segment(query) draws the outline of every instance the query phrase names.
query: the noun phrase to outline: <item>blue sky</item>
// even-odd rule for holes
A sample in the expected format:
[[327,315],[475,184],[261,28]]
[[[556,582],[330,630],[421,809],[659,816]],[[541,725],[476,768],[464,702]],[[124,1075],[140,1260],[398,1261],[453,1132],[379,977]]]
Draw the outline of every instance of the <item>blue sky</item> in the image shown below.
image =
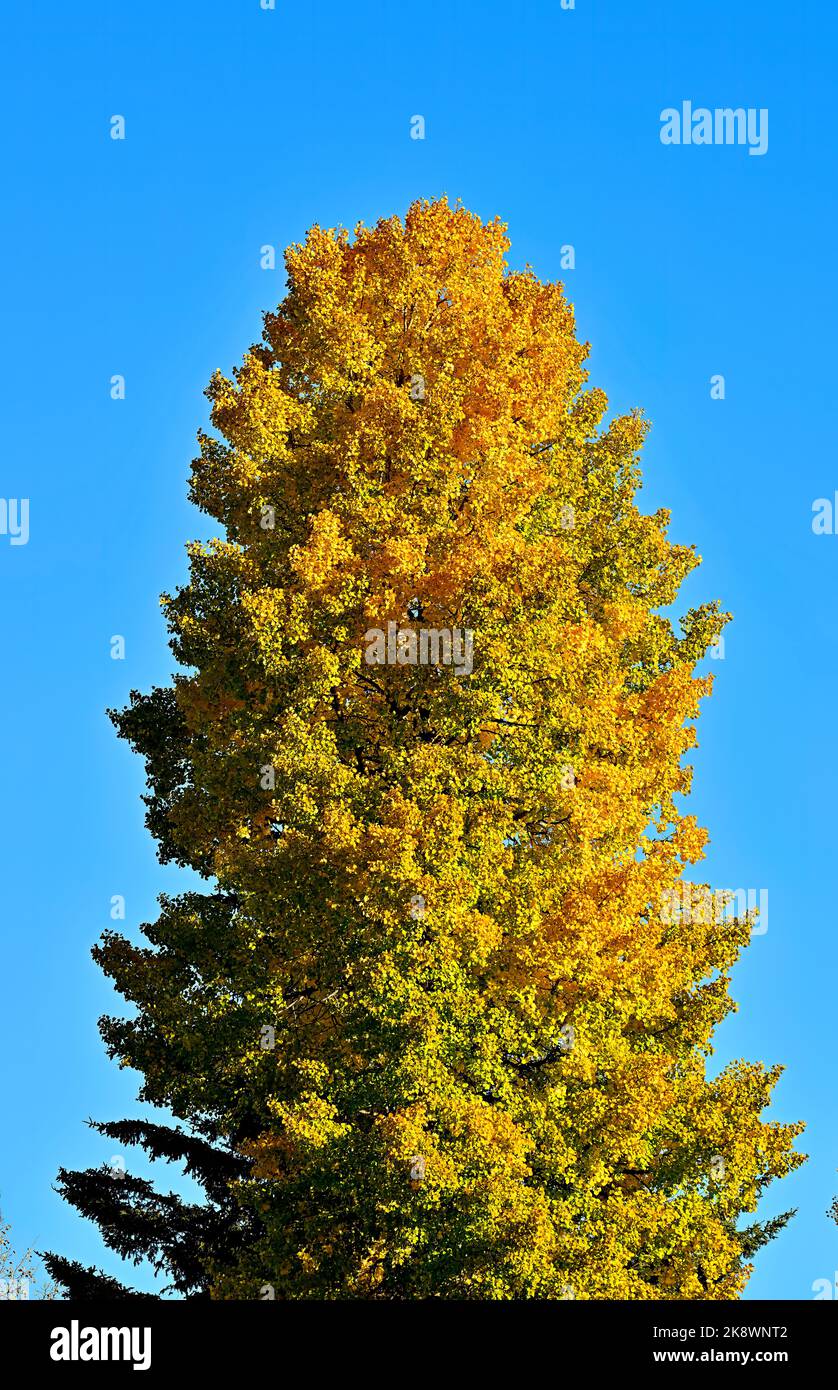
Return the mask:
[[[786,1064],[772,1114],[807,1121],[808,1165],[769,1193],[765,1214],[798,1206],[793,1225],[759,1257],[748,1297],[805,1299],[838,1269],[838,1230],[825,1213],[838,1184],[838,1113],[834,1104],[835,826],[838,536],[812,534],[812,503],[838,489],[838,461],[825,414],[834,389],[836,193],[831,149],[838,12],[813,0],[704,0],[700,7],[649,0],[554,1],[426,0],[420,5],[278,3],[264,12],[257,0],[93,0],[74,6],[47,1],[6,8],[0,58],[0,126],[4,133],[4,438],[0,493],[30,500],[29,544],[0,535],[0,611],[6,656],[0,688],[0,828],[4,853],[3,967],[0,976],[0,1207],[17,1240],[120,1271],[97,1234],[51,1191],[57,1167],[105,1162],[114,1150],[82,1121],[136,1114],[137,1077],[108,1062],[96,1031],[97,1015],[123,1007],[88,957],[117,893],[126,897],[128,931],[155,916],[156,894],[179,887],[177,870],[159,867],[141,817],[142,766],[116,738],[103,710],[168,677],[172,667],[156,596],[185,577],[184,542],[212,532],[186,501],[186,479],[212,370],[229,371],[260,331],[260,313],[283,297],[283,272],[260,269],[260,247],[298,241],[310,224],[372,222],[440,192],[510,226],[512,263],[565,282],[591,353],[591,380],[605,388],[615,411],[641,405],[655,424],[645,455],[645,507],[671,507],[673,537],[696,544],[705,562],[684,588],[682,606],[717,596],[735,615],[700,724],[693,808],[712,834],[707,876],[720,885],[769,889],[769,932],[754,939],[733,977],[740,1012],[719,1031],[717,1062],[739,1056]],[[768,108],[769,149],[759,158],[741,146],[663,147],[659,113],[688,99],[695,106]],[[109,399],[112,375],[125,375],[125,401]],[[126,140],[110,139],[111,115],[125,116]],[[574,245],[576,269],[561,271],[560,247]],[[710,377],[725,375],[725,400],[711,400]],[[125,637],[125,661],[110,660],[110,638]],[[424,115],[426,139],[410,139],[410,118]]]

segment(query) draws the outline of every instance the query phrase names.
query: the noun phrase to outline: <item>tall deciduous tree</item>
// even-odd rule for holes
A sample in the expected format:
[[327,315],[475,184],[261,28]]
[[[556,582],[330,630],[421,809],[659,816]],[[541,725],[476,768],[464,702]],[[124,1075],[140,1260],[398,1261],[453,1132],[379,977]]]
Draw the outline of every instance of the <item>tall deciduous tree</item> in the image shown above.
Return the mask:
[[[110,1054],[143,1073],[142,1097],[171,1111],[231,1157],[218,1225],[172,1212],[171,1261],[191,1239],[200,1288],[216,1297],[422,1297],[734,1298],[744,1289],[752,1254],[783,1222],[746,1222],[767,1183],[801,1161],[791,1146],[800,1127],[762,1119],[780,1068],[740,1061],[712,1077],[706,1069],[714,1029],[730,1010],[728,973],[751,933],[748,917],[701,921],[669,910],[707,837],[675,799],[689,790],[693,720],[711,682],[693,671],[727,618],[713,603],[688,611],[676,632],[664,614],[699,557],[667,539],[667,512],[644,515],[636,503],[645,423],[639,412],[606,421],[606,396],[590,386],[563,288],[505,268],[506,231],[438,200],[349,236],[316,228],[286,255],[290,291],[232,378],[211,381],[212,425],[192,469],[192,499],[224,528],[223,539],[190,546],[190,582],[164,602],[180,671],[171,688],[134,696],[116,726],[147,761],[148,821],[164,859],[197,869],[218,891],[166,899],[144,949],[109,933],[95,955],[138,1014],[102,1023]],[[166,1209],[151,1212],[165,1245]]]

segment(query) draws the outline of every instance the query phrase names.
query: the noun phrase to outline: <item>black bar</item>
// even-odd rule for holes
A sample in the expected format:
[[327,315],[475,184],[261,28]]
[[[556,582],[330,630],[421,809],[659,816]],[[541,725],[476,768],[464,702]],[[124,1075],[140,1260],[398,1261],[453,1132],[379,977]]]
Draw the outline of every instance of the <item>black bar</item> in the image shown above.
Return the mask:
[[[325,1375],[361,1375],[374,1386],[443,1387],[462,1373],[472,1385],[483,1366],[494,1384],[509,1375],[510,1357],[516,1385],[536,1378],[551,1390],[587,1374],[633,1371],[672,1378],[725,1366],[755,1374],[780,1371],[798,1380],[802,1373],[830,1365],[838,1321],[829,1304],[820,1301],[676,1302],[539,1301],[486,1303],[433,1300],[412,1302],[186,1302],[154,1301],[0,1303],[0,1339],[5,1369],[19,1368],[17,1383],[28,1370],[58,1380],[140,1375],[142,1384],[156,1377],[207,1375],[207,1387],[232,1379],[263,1383],[271,1390],[320,1382]],[[133,1356],[142,1363],[150,1352],[150,1368],[134,1370]],[[74,1360],[54,1360],[52,1353],[65,1353]],[[81,1359],[95,1351],[109,1359]]]

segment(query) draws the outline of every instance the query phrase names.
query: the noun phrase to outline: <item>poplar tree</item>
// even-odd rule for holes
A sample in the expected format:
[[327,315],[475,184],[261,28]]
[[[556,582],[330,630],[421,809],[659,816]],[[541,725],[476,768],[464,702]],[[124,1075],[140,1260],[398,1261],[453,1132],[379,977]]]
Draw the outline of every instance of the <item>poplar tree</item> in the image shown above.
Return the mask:
[[791,1145],[802,1127],[763,1118],[781,1067],[743,1060],[711,1073],[713,1032],[733,1007],[728,977],[754,926],[749,915],[700,921],[671,907],[706,886],[691,880],[707,836],[684,807],[697,710],[712,681],[695,670],[727,619],[715,602],[690,609],[674,627],[667,613],[699,556],[668,538],[668,512],[639,509],[639,455],[648,427],[640,412],[609,418],[605,393],[591,385],[563,287],[508,268],[505,227],[438,200],[349,234],[315,227],[286,254],[288,293],[231,379],[217,373],[208,389],[212,425],[192,466],[191,499],[220,526],[218,539],[189,547],[189,582],[163,601],[178,669],[171,686],[137,694],[114,721],[148,768],[147,822],[163,860],[196,870],[209,889],[165,898],[143,946],[109,931],[94,956],[137,1013],[101,1022],[109,1055],[142,1074],[141,1099],[169,1109],[200,1145],[193,1162],[210,1181],[204,1214],[156,1199],[148,1187],[107,1188],[64,1173],[64,1194],[92,1215],[121,1254],[153,1250],[184,1292],[220,1298],[732,1299],[743,1292],[754,1252],[785,1223],[750,1219],[766,1186],[802,1161]]

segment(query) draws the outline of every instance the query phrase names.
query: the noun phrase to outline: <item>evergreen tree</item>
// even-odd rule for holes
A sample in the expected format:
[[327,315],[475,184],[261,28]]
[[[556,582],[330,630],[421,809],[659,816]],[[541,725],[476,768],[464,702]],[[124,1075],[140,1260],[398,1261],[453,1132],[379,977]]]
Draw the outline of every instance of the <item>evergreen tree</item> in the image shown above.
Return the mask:
[[[188,1203],[173,1193],[158,1195],[150,1182],[133,1177],[113,1164],[83,1171],[59,1170],[58,1190],[81,1214],[97,1223],[107,1245],[122,1257],[137,1264],[144,1260],[167,1276],[166,1288],[185,1298],[209,1297],[211,1267],[235,1264],[242,1248],[257,1238],[262,1224],[240,1206],[234,1197],[235,1184],[249,1174],[250,1162],[242,1157],[184,1133],[180,1128],[143,1121],[126,1121],[90,1124],[100,1133],[125,1146],[141,1146],[151,1158],[177,1162],[204,1189],[205,1202]],[[48,1272],[70,1300],[96,1299],[155,1298],[156,1294],[143,1294],[98,1271],[49,1252],[43,1256]]]

